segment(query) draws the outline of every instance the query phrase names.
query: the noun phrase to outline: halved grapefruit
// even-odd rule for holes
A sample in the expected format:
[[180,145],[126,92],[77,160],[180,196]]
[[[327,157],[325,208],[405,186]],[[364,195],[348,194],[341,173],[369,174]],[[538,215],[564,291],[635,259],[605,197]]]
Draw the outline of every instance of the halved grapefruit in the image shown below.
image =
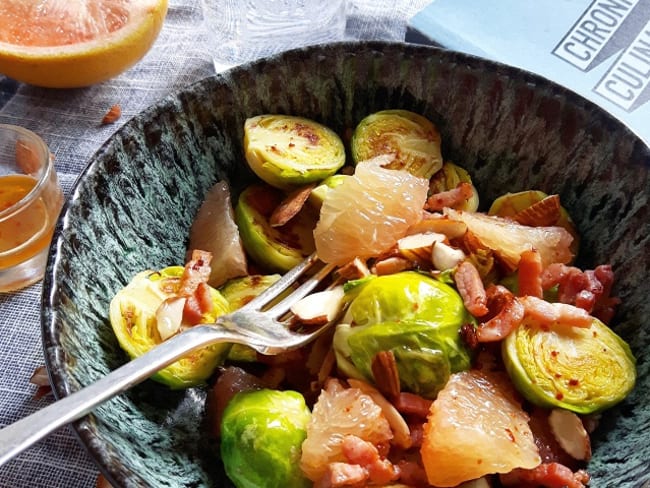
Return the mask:
[[62,88],[83,87],[112,78],[132,66],[146,54],[159,34],[167,11],[167,0],[3,0],[0,4],[0,73],[20,81],[44,87]]

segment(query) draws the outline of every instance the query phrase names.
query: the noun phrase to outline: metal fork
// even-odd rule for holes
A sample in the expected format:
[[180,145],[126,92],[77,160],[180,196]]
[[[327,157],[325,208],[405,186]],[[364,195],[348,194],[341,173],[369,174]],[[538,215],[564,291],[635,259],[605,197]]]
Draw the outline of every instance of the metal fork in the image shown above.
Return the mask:
[[280,319],[287,314],[292,306],[307,295],[334,270],[334,266],[327,264],[317,271],[288,296],[266,310],[262,310],[293,284],[320,260],[313,254],[287,273],[262,293],[241,308],[229,314],[220,316],[215,324],[195,326],[167,340],[143,355],[125,364],[94,383],[0,430],[0,466],[4,463],[59,428],[86,415],[103,402],[143,381],[165,367],[191,352],[209,345],[223,342],[245,344],[265,355],[274,355],[301,347],[315,339],[329,328],[334,320],[307,333],[291,332]]

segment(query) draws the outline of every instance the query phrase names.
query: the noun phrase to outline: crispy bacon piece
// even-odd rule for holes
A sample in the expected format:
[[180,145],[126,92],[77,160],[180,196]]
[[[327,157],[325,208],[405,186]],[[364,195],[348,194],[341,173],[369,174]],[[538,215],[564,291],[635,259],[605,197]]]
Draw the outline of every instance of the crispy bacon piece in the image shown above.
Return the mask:
[[191,260],[186,263],[178,292],[178,295],[192,295],[200,283],[207,283],[211,273],[210,264],[213,255],[209,252],[200,250],[193,250],[192,253]]
[[518,270],[518,296],[533,296],[539,298],[543,298],[542,277],[543,270],[541,256],[536,250],[530,250],[521,253]]
[[362,486],[368,478],[368,472],[362,466],[340,462],[333,462],[328,465],[325,473],[321,479],[314,483],[314,488],[334,488],[348,486]]
[[610,296],[614,278],[614,274],[610,265],[601,265],[592,270],[583,271],[575,267],[554,263],[547,267],[542,274],[542,287],[546,290],[558,285],[558,300],[563,303],[574,305],[585,310],[606,323],[610,321],[614,314],[616,306],[621,302],[618,298]]
[[517,298],[507,289],[500,285],[492,285],[486,290],[487,300],[487,305],[490,312],[488,320],[480,324],[476,331],[476,335],[478,342],[490,342],[499,341],[503,339],[522,322],[524,315],[524,308]]
[[500,481],[505,486],[510,486],[520,488],[531,488],[535,487],[554,488],[585,488],[589,480],[589,476],[585,471],[581,470],[575,472],[560,463],[552,463],[543,463],[535,468],[529,470],[523,469],[515,469],[509,473],[500,475]]
[[426,487],[430,486],[424,468],[416,462],[407,460],[402,460],[397,464],[400,471],[400,481],[407,486],[420,487]]
[[468,311],[475,317],[481,317],[486,315],[489,311],[487,304],[487,298],[486,291],[478,271],[474,265],[467,260],[459,264],[454,274],[454,279],[458,290]]
[[441,211],[444,207],[454,208],[461,205],[473,196],[473,189],[471,184],[467,182],[461,182],[453,189],[433,194],[427,200],[424,206],[425,210],[432,211]]
[[368,473],[368,480],[373,484],[382,486],[398,478],[400,472],[386,459],[381,458],[377,449],[372,443],[353,435],[346,435],[343,439],[341,447],[343,455],[350,464],[356,464],[365,468]]
[[433,401],[416,394],[408,392],[402,392],[394,399],[393,403],[396,409],[403,414],[417,416],[422,418],[426,418],[429,412],[429,410]]
[[206,282],[210,279],[211,270],[210,263],[212,259],[212,253],[200,250],[193,250],[191,259],[186,264],[180,282],[179,289],[176,295],[187,297],[183,311],[183,318],[184,322],[190,325],[195,325],[201,322],[202,315],[211,311],[213,306],[210,289]]
[[592,323],[593,319],[587,311],[569,304],[561,303],[551,303],[535,297],[527,296],[518,299],[523,306],[526,317],[536,322],[540,325],[550,327],[560,325],[564,326],[585,327],[590,327]]

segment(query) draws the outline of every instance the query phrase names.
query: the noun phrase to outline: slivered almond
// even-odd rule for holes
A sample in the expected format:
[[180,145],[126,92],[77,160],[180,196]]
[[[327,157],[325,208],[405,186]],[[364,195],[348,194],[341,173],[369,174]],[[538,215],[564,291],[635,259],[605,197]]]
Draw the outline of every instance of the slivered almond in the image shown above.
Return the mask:
[[288,195],[284,199],[273,212],[269,218],[269,223],[272,227],[276,227],[284,225],[291,220],[294,216],[300,212],[312,191],[316,187],[315,183],[301,187],[293,191]]
[[512,219],[523,225],[540,227],[545,226],[550,226],[556,224],[561,215],[560,195],[555,194],[546,197],[517,213]]
[[577,460],[588,461],[591,457],[591,448],[589,436],[581,420],[575,413],[562,409],[553,409],[549,415],[548,419],[550,428],[554,436],[562,448],[570,455]]
[[392,404],[375,388],[364,381],[352,379],[348,379],[348,383],[352,388],[357,388],[366,395],[370,396],[375,403],[381,408],[383,414],[390,426],[394,436],[392,442],[399,447],[406,449],[412,446],[412,440],[410,434],[410,430],[406,422],[402,416]]
[[391,398],[397,397],[401,392],[399,374],[394,354],[390,351],[379,351],[373,358],[371,367],[375,382],[381,392]]

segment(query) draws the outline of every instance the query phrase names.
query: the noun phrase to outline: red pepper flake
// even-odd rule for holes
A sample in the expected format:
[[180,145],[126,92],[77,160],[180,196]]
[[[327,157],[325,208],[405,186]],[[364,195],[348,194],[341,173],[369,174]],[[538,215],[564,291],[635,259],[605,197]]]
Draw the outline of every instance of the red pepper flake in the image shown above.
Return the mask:
[[561,401],[563,398],[563,394],[561,392],[557,392],[559,393],[556,393],[555,398],[559,401]]
[[578,379],[570,379],[568,383],[570,387],[571,386],[575,386],[574,387],[579,385],[580,383]]
[[559,352],[554,350],[555,351],[551,351],[551,356],[555,358],[556,357],[559,355]]

